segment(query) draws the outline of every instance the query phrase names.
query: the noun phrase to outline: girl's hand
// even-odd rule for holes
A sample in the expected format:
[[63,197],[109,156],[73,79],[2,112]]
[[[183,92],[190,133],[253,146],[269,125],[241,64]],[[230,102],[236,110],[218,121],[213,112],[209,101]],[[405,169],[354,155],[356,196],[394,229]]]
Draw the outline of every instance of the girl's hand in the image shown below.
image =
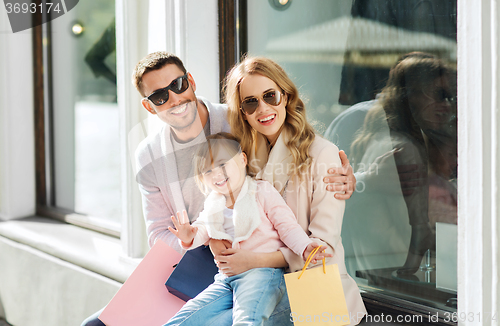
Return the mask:
[[259,267],[256,263],[259,259],[259,253],[255,253],[249,250],[229,248],[222,251],[220,255],[213,256],[216,261],[218,267],[226,276],[232,276],[240,274],[253,268]]
[[311,264],[316,264],[318,260],[322,260],[322,259],[327,257],[331,257],[334,256],[323,251],[327,249],[327,247],[325,246],[321,246],[321,248],[319,244],[313,242],[313,243],[309,244],[304,251],[303,256],[304,261],[307,261],[307,259],[310,254],[316,247],[320,247],[320,248],[314,255],[311,260]]
[[218,255],[221,255],[221,252],[224,250],[232,247],[232,243],[230,241],[226,240],[222,240],[210,239],[209,243],[210,249],[211,250],[214,257]]
[[191,245],[195,236],[197,232],[197,228],[190,225],[188,216],[186,210],[182,212],[177,212],[177,219],[175,216],[171,216],[172,221],[175,227],[175,229],[169,226],[168,228],[170,232],[171,232],[182,241],[182,244],[187,247]]

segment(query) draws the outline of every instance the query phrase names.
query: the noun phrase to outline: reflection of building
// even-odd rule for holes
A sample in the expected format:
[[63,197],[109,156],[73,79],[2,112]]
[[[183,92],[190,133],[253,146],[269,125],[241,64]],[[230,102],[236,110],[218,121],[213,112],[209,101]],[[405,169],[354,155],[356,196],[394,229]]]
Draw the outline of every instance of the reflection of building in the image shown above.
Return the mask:
[[[50,173],[67,173],[65,162],[75,159],[69,151],[63,154],[69,157],[57,166],[44,166],[33,155],[44,144],[49,150],[52,145],[49,134],[35,134],[35,126],[51,130],[49,117],[32,113],[46,102],[37,87],[40,80],[33,78],[35,72],[43,72],[40,63],[30,64],[40,56],[32,42],[34,29],[25,33],[11,34],[5,16],[0,17],[0,72],[0,126],[0,218],[10,222],[0,222],[0,265],[10,268],[0,268],[0,317],[6,317],[14,325],[74,325],[104,306],[133,269],[135,262],[131,257],[140,257],[144,251],[144,233],[140,200],[132,177],[129,153],[134,149],[127,144],[148,127],[137,123],[143,119],[140,113],[139,98],[129,81],[131,67],[148,52],[163,49],[177,53],[184,61],[197,82],[197,93],[215,102],[219,96],[218,72],[226,69],[222,55],[234,55],[236,45],[255,54],[272,54],[265,47],[271,40],[281,40],[314,29],[310,26],[325,26],[345,15],[370,19],[368,31],[372,33],[381,22],[397,35],[423,37],[429,33],[447,50],[454,41],[453,31],[458,26],[457,62],[459,81],[458,93],[459,153],[458,199],[459,203],[458,232],[444,230],[452,235],[445,244],[453,244],[456,236],[458,268],[448,266],[449,279],[457,272],[458,312],[469,316],[461,325],[490,325],[500,294],[498,258],[498,186],[499,182],[496,139],[500,139],[498,128],[498,57],[500,50],[495,40],[500,31],[498,21],[499,9],[493,0],[478,2],[458,0],[458,16],[454,1],[400,1],[396,0],[334,1],[295,1],[284,11],[274,11],[266,0],[237,1],[238,5],[246,4],[246,13],[240,17],[240,30],[231,30],[233,8],[227,7],[229,2],[198,0],[185,1],[171,0],[166,1],[116,0],[116,41],[118,100],[120,116],[120,140],[115,146],[120,149],[121,166],[118,174],[121,186],[122,222],[119,238],[46,218],[67,212],[52,211],[39,192],[70,194],[61,187],[72,180],[70,175],[54,190],[48,181],[42,189],[35,187]],[[339,112],[328,112],[332,107],[339,108],[338,99],[343,93],[347,104],[362,99],[366,93],[348,94],[358,77],[341,86],[343,64],[349,59],[357,64],[388,56],[354,51],[349,55],[330,56],[330,62],[318,63],[320,56],[293,56],[302,60],[283,63],[312,103],[310,111],[328,125]],[[371,291],[368,286],[363,295],[371,312],[432,316],[439,315],[441,324],[453,324],[453,301],[444,307],[393,291]],[[73,94],[78,88],[77,74],[67,69],[60,73],[58,83],[51,91],[55,96]],[[85,51],[78,52],[66,42],[52,55],[60,63],[85,55]],[[340,44],[344,49],[357,43],[346,34],[339,33]],[[86,217],[86,226],[106,232],[110,229]],[[237,43],[233,34],[241,34],[246,19],[247,42]],[[407,15],[394,15],[397,11],[432,18],[432,24],[425,19],[413,20]],[[65,40],[67,36],[62,28],[52,30],[54,39]],[[51,135],[57,140],[71,145],[74,139]],[[83,217],[75,213],[64,215],[69,222]],[[67,108],[53,118],[60,119],[71,111]],[[72,124],[62,124],[63,130],[72,133]],[[306,40],[299,40],[288,46],[302,46]],[[378,43],[371,37],[361,43]],[[50,155],[42,156],[42,161],[51,162]],[[39,216],[25,221],[20,218],[34,215]],[[377,80],[382,78],[384,71],[374,75]],[[316,108],[325,110],[324,114],[315,113]],[[289,50],[279,55],[292,56]],[[362,76],[365,72],[358,70],[355,75]],[[346,29],[353,33],[359,27]],[[340,26],[327,34],[340,31]],[[357,18],[348,22],[365,21]],[[103,27],[110,19],[103,19]]]
[[383,86],[383,81],[387,78],[388,70],[402,54],[414,51],[421,51],[431,53],[452,62],[456,62],[456,41],[430,32],[413,31],[400,27],[365,18],[344,16],[284,36],[269,40],[266,47],[266,52],[275,59],[281,62],[291,62],[324,63],[343,65],[341,92],[339,96],[339,102],[346,105],[353,104],[361,101],[373,99],[375,95]]
[[432,53],[444,58],[454,61],[456,60],[456,42],[444,37],[429,33],[411,31],[364,18],[343,16],[276,39],[269,40],[266,49],[269,55],[281,62],[293,61],[312,62],[316,61],[376,68],[390,68],[402,54],[414,51],[420,51]]
[[[457,4],[455,0],[430,1],[414,0],[400,1],[390,0],[354,0],[352,4],[351,15],[356,18],[364,18],[403,30],[433,35],[449,42],[456,42],[457,24],[456,18]],[[339,100],[342,104],[351,105],[364,100],[370,100],[383,87],[378,80],[387,78],[387,70],[364,67],[346,64],[343,69],[342,85]],[[456,61],[456,53],[449,58],[446,54],[441,57]],[[425,52],[433,52],[431,48]]]

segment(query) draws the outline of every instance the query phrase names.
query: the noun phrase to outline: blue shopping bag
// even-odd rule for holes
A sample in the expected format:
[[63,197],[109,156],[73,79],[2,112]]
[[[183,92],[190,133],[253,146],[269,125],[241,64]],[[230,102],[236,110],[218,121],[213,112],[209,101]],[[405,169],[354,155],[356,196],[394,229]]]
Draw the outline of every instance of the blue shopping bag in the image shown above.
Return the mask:
[[209,247],[207,246],[201,246],[192,250],[188,250],[177,265],[165,284],[169,292],[181,299],[187,301],[197,295],[214,282],[214,276],[218,273],[218,269],[215,263],[213,255]]

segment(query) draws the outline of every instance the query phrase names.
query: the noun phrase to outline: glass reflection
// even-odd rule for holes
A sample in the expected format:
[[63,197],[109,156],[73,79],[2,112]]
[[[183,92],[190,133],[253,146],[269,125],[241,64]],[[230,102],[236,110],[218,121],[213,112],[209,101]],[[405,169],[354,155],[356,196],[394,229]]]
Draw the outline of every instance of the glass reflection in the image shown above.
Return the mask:
[[[351,273],[377,283],[385,272],[386,277],[418,282],[435,283],[435,277],[432,273],[436,246],[436,222],[457,224],[457,188],[456,71],[443,61],[432,55],[420,52],[413,52],[402,57],[390,71],[388,82],[375,100],[360,103],[345,111],[340,120],[335,120],[329,128],[331,133],[343,138],[337,127],[348,124],[358,132],[350,136],[354,140],[350,146],[350,158],[357,173],[359,183],[357,193],[347,202],[343,234],[344,242],[349,242],[353,260]],[[427,252],[426,261],[421,260]]]
[[[52,65],[48,71],[52,85],[51,99],[53,103],[52,109],[53,123],[51,131],[53,140],[54,170],[54,192],[53,205],[58,208],[88,216],[85,221],[90,220],[111,229],[118,229],[121,222],[120,180],[119,111],[117,100],[116,73],[115,0],[105,0],[93,2],[81,2],[72,10],[57,19],[50,22],[51,31],[49,44],[52,57]],[[72,28],[80,26],[81,34],[75,34]]]

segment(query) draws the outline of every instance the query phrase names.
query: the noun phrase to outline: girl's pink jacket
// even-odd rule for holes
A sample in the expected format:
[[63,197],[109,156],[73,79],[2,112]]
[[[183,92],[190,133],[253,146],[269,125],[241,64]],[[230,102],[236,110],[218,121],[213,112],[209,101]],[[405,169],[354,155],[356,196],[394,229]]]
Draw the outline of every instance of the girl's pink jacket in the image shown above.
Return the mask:
[[313,242],[299,225],[295,216],[292,211],[275,188],[269,182],[261,180],[255,180],[247,176],[234,206],[233,213],[233,220],[235,227],[235,235],[234,239],[224,231],[223,225],[224,221],[224,216],[223,212],[226,202],[225,196],[215,192],[210,193],[206,200],[204,209],[193,225],[198,227],[198,231],[192,245],[184,249],[195,248],[211,239],[231,240],[234,248],[246,249],[256,252],[274,252],[281,248],[286,246],[300,257],[308,245]]

